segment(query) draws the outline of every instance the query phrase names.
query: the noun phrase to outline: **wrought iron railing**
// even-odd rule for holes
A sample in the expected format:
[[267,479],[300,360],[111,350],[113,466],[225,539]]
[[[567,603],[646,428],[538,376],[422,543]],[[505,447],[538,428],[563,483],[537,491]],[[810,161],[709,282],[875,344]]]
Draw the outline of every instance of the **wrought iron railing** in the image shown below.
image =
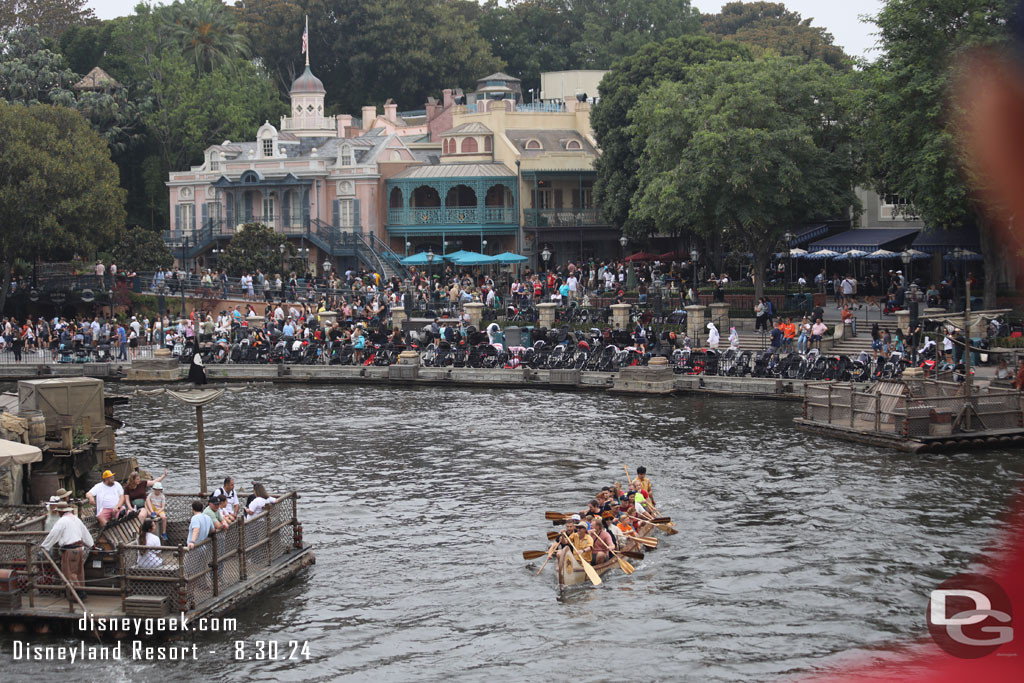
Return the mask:
[[599,209],[595,208],[580,209],[576,208],[563,208],[561,209],[525,209],[524,214],[524,226],[529,227],[579,227],[602,226],[608,223],[601,218]]
[[473,225],[480,224],[511,225],[516,223],[516,209],[512,207],[482,207],[414,207],[407,209],[388,209],[388,225],[393,226],[437,225]]

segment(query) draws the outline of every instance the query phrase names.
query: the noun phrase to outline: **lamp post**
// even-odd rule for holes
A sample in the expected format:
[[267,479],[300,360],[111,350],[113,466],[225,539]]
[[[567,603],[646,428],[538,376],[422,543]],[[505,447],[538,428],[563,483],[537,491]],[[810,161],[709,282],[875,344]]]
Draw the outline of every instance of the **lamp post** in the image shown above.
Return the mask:
[[783,236],[784,242],[784,249],[783,253],[786,260],[785,271],[783,280],[784,282],[784,296],[788,296],[788,283],[791,276],[792,261],[791,254],[791,242],[794,236],[793,233],[787,231]]
[[[184,236],[182,244],[182,251],[181,266],[182,276],[180,279],[179,285],[181,293],[181,317],[184,318],[186,309],[185,294],[185,276],[187,267],[186,266],[186,251],[189,245],[188,237]],[[113,304],[111,301],[111,311],[113,311]]]
[[[906,295],[909,302],[909,340],[912,347],[911,351],[912,363],[912,367],[917,367],[918,353],[918,347],[921,340],[917,338],[916,332],[919,322],[919,302],[921,301],[923,294],[917,284],[912,282]],[[910,260],[908,255],[904,255],[905,262]]]
[[430,295],[431,303],[433,302],[434,294],[434,286],[432,276],[432,267],[435,257],[432,247],[428,247],[427,257],[428,265],[428,290]]
[[691,260],[691,265],[693,278],[694,300],[693,304],[699,304],[699,281],[697,269],[698,257],[699,259],[699,251],[694,247],[690,252]]
[[548,262],[552,255],[550,250],[546,245],[540,254],[544,263],[545,273],[548,269]]
[[624,233],[618,240],[622,250],[622,258],[625,259],[625,249],[628,242],[628,238]]

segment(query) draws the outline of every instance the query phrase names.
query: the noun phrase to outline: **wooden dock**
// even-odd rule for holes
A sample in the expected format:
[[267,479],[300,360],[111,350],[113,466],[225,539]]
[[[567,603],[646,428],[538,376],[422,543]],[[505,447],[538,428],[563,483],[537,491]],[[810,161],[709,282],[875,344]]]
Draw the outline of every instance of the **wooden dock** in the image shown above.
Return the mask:
[[[138,519],[132,519],[94,535],[96,547],[86,561],[87,612],[96,617],[177,617],[182,614],[187,620],[224,615],[276,584],[292,577],[316,561],[311,547],[302,541],[302,528],[297,515],[297,494],[291,491],[277,499],[277,503],[252,518],[241,519],[189,550],[184,544],[193,500],[202,500],[198,494],[167,494],[169,545],[159,547],[160,566],[154,567],[139,561],[140,554],[154,549],[137,545]],[[26,522],[22,520],[0,532],[0,570],[12,572],[0,588],[0,623],[13,631],[74,631],[84,609],[41,553],[39,546],[44,537],[42,516]],[[83,516],[95,524],[88,512]]]
[[922,379],[881,381],[868,385],[828,382],[809,383],[805,387],[802,415],[794,420],[797,426],[806,431],[865,444],[915,453],[1018,447],[1024,445],[1024,401],[1020,392],[995,388],[981,389],[963,384]]

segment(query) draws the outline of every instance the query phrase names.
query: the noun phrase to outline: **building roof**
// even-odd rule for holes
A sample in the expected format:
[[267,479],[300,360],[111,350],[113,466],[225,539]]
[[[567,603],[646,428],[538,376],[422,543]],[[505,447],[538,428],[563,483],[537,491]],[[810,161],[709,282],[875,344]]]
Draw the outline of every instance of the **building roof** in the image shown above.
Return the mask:
[[427,165],[417,166],[406,169],[393,177],[393,179],[424,178],[497,177],[515,177],[516,173],[501,163],[445,163],[447,164]]
[[290,94],[305,94],[314,93],[325,94],[326,91],[321,80],[314,76],[307,64],[303,73],[297,78],[293,82],[290,89]]
[[901,249],[905,246],[909,246],[910,240],[920,232],[920,228],[856,228],[810,243],[808,250],[814,252],[825,248],[840,252],[856,249],[870,252],[882,248],[887,248],[891,245]]
[[120,88],[122,85],[98,66],[94,66],[92,70],[77,83],[71,87],[75,90],[96,90]]
[[521,82],[520,79],[511,76],[503,72],[497,72],[488,76],[478,79],[478,83],[484,81],[498,81]]
[[491,134],[494,132],[484,124],[477,122],[467,122],[444,132],[440,135],[480,134]]
[[[539,156],[546,153],[571,151],[572,152],[583,152],[589,155],[596,156],[597,152],[587,139],[576,130],[568,129],[508,129],[505,136],[514,143],[523,157]],[[581,150],[566,150],[566,143],[571,140],[577,141],[581,145]],[[530,140],[536,140],[541,143],[542,149],[526,149],[526,143]]]

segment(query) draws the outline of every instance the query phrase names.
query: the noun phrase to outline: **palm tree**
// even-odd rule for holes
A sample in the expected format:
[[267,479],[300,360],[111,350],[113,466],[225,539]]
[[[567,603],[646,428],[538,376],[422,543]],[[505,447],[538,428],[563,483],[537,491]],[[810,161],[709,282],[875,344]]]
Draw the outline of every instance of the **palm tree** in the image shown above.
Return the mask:
[[162,8],[161,27],[165,42],[179,48],[184,56],[191,59],[198,70],[208,72],[219,66],[229,64],[234,58],[246,58],[249,54],[249,45],[245,36],[236,31],[235,18],[221,0],[176,0],[173,4]]

